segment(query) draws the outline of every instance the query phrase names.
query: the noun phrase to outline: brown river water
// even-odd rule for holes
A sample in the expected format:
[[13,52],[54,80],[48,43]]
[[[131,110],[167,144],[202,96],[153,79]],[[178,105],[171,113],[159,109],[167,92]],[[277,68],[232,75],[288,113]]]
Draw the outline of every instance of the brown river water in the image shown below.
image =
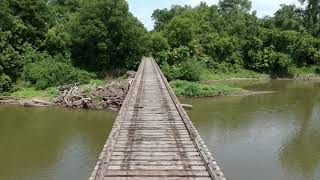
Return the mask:
[[[229,84],[240,86],[246,89],[258,91],[278,91],[271,94],[264,94],[249,96],[182,99],[182,102],[192,104],[194,108],[188,112],[198,130],[229,180],[320,180],[320,82],[284,81],[243,81]],[[112,127],[116,113],[99,111],[73,110],[58,107],[48,108],[26,108],[18,106],[1,105],[0,110],[0,180],[87,180],[94,166],[108,134]]]

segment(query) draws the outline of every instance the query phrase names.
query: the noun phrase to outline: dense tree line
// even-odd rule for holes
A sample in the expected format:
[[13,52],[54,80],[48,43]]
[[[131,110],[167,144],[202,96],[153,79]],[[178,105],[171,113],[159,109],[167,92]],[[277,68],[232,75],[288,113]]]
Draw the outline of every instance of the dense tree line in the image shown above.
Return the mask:
[[[169,9],[155,10],[152,16],[155,21],[155,29],[148,33],[141,23],[128,10],[128,3],[124,0],[1,0],[0,5],[0,93],[13,91],[20,86],[34,86],[39,89],[75,82],[84,83],[102,72],[118,68],[136,68],[141,57],[151,52],[158,60],[169,79],[199,80],[199,74],[203,67],[215,71],[237,71],[241,69],[247,69],[279,76],[292,76],[298,67],[319,67],[320,59],[320,11],[319,0],[300,0],[303,6],[283,5],[272,17],[258,18],[255,12],[251,12],[251,0],[221,0],[218,5],[209,6],[203,3],[193,8],[188,6],[173,6]],[[319,68],[314,69],[319,72]]]
[[124,0],[93,0],[89,1],[83,0],[2,0],[0,3],[0,93],[10,91],[17,82],[29,83],[31,85],[41,89],[52,86],[73,82],[85,83],[98,72],[105,71],[115,68],[134,68],[138,63],[141,56],[147,52],[145,44],[148,35],[146,30],[143,26],[128,10],[128,3]]
[[[217,71],[236,71],[243,68],[270,74],[276,76],[293,76],[298,68],[303,67],[319,66],[320,62],[320,1],[316,0],[300,1],[306,6],[297,7],[293,5],[282,5],[280,9],[271,17],[258,18],[255,12],[251,11],[251,0],[221,0],[217,5],[209,6],[203,3],[193,8],[189,6],[173,6],[169,9],[155,10],[152,16],[155,22],[155,30],[151,34],[151,38],[161,43],[153,43],[152,49],[153,53],[162,65],[162,68],[167,75],[169,79],[178,79],[199,80],[199,74],[197,69],[201,64],[207,68]],[[320,72],[319,67],[314,70]]]

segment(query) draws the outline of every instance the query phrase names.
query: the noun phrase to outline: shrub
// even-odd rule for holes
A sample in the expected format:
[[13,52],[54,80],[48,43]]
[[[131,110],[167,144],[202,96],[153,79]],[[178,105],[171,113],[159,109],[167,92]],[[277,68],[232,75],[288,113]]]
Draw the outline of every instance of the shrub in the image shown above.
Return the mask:
[[156,32],[152,32],[150,35],[150,39],[151,43],[150,45],[150,49],[153,54],[155,54],[164,50],[168,49],[169,47],[168,40],[161,34],[163,33]]
[[169,81],[178,79],[182,80],[195,81],[199,81],[200,79],[201,74],[204,69],[201,63],[195,60],[187,60],[177,65],[172,65],[171,67],[168,63],[164,62],[161,66],[161,68],[164,74]]
[[186,60],[191,58],[192,51],[191,49],[185,46],[180,46],[180,47],[167,50],[164,50],[160,52],[155,54],[155,58],[156,58],[158,63],[162,64],[162,63],[166,62],[170,65],[180,64],[181,62],[186,61]]
[[254,62],[251,67],[256,70],[260,72],[270,73],[271,75],[276,76],[287,76],[292,77],[294,72],[293,70],[292,72],[292,67],[294,66],[293,62],[290,56],[286,54],[279,52],[275,51],[273,46],[269,47],[268,47],[254,55]]
[[35,85],[36,89],[44,89],[50,87],[67,84],[74,83],[81,83],[79,84],[89,83],[90,79],[94,77],[94,75],[85,71],[75,68],[71,65],[66,63],[58,62],[54,60],[44,60],[46,61],[41,61],[33,63],[28,64],[24,69],[22,77],[23,77],[25,81],[29,81],[30,83]]
[[12,81],[10,77],[4,74],[0,74],[0,94],[2,94],[6,92],[9,92],[12,88]]
[[176,65],[171,66],[166,62],[164,62],[161,66],[162,71],[168,80],[169,81],[173,80],[178,79],[181,77],[181,72],[179,67],[175,66]]
[[194,81],[199,81],[200,79],[201,74],[204,68],[203,67],[201,63],[197,61],[193,60],[189,60],[182,62],[180,65],[180,75],[179,79],[183,80]]

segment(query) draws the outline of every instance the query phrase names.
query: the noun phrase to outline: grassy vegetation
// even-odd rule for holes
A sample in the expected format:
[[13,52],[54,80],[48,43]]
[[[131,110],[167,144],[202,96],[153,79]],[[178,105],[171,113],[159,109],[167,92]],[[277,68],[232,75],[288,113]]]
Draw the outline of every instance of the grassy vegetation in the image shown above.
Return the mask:
[[180,80],[170,81],[171,86],[176,94],[177,96],[194,97],[209,97],[223,95],[228,95],[241,94],[246,92],[244,89],[232,87],[225,85],[220,84],[212,85],[208,85],[195,82],[192,82]]
[[51,87],[44,90],[37,90],[36,88],[32,87],[28,88],[22,88],[19,90],[11,94],[11,96],[17,97],[20,98],[31,98],[38,97],[53,98],[59,95],[58,89],[54,87]]
[[[252,78],[261,79],[270,78],[270,75],[256,72],[251,70],[241,69],[236,72],[228,71],[230,72],[216,72],[208,69],[204,69],[201,74],[201,81],[222,80],[234,79],[241,78]],[[320,77],[320,68],[316,66],[311,67],[293,68],[292,71],[291,69],[293,77],[291,77],[292,79],[316,77]]]
[[225,80],[235,78],[255,78],[259,79],[268,78],[269,76],[270,75],[255,72],[253,71],[247,70],[245,69],[239,70],[236,72],[215,72],[208,69],[207,69],[203,71],[201,75],[201,81],[220,80]]
[[[18,90],[14,92],[9,95],[20,98],[33,98],[37,97],[44,98],[53,98],[58,96],[59,94],[58,88],[56,87],[51,87],[43,90],[39,90],[34,87],[30,87],[30,85],[22,83],[16,89]],[[84,93],[91,94],[94,89],[98,86],[104,85],[106,82],[103,80],[95,79],[91,79],[88,84],[84,84],[80,86],[81,89]]]
[[316,77],[320,77],[320,67],[318,66],[314,66],[310,67],[306,67],[298,68],[294,69],[294,78],[305,78]]

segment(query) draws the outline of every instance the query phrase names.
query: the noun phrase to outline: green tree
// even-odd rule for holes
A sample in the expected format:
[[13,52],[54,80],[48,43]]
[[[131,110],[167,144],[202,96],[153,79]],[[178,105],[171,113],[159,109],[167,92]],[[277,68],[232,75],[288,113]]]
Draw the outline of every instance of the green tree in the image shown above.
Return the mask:
[[163,30],[167,24],[168,24],[170,20],[179,15],[180,15],[187,10],[189,10],[192,8],[189,6],[184,6],[184,7],[177,5],[173,5],[169,10],[165,8],[165,9],[160,10],[160,9],[155,10],[152,15],[152,19],[156,22],[153,23],[155,24],[154,27],[156,30]]
[[149,37],[150,39],[150,49],[153,54],[155,54],[162,51],[167,49],[169,48],[169,44],[167,39],[164,37],[162,33],[158,32],[152,32]]
[[320,35],[320,1],[318,0],[298,0],[302,3],[300,4],[305,4],[306,2],[306,7],[305,14],[307,22],[307,25],[310,31],[315,34]]
[[280,9],[276,12],[274,18],[275,22],[275,27],[280,28],[286,30],[293,30],[300,31],[304,29],[303,24],[303,15],[300,10],[295,7],[294,5],[281,5],[281,9]]
[[189,46],[194,37],[195,33],[195,29],[193,25],[194,23],[189,19],[191,18],[183,17],[176,16],[178,17],[173,18],[166,27],[164,32],[168,40],[171,47],[188,46]]
[[120,0],[116,1],[110,0],[104,1],[86,1],[82,7],[81,6],[79,17],[74,18],[71,22],[72,46],[72,56],[74,64],[89,70],[93,70],[97,71],[119,67],[117,68],[131,67],[137,64],[141,57],[145,52],[146,48],[143,47],[146,34],[146,31],[142,24],[128,11],[128,3],[124,0]]

